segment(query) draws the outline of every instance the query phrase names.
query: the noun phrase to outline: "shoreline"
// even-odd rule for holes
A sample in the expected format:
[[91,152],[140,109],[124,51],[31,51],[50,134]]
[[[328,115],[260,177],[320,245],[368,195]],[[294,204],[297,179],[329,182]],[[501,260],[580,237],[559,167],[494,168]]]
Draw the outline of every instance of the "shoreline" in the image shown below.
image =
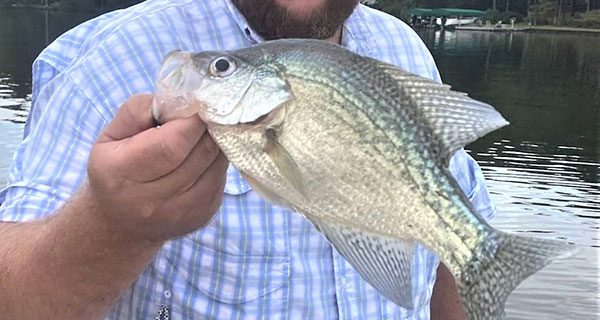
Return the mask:
[[579,33],[595,34],[600,35],[600,29],[580,28],[565,26],[527,26],[524,31],[537,32],[549,32],[566,33],[581,32]]
[[3,4],[5,5],[0,5],[0,8],[27,8],[41,10],[58,10],[58,6],[47,5],[49,6],[41,5],[35,5],[17,4]]
[[531,26],[515,25],[515,28],[494,28],[471,26],[462,26],[454,28],[457,30],[480,31],[491,32],[529,32],[540,33],[544,32],[555,33],[572,33],[591,34],[600,35],[600,29],[578,28],[574,27],[562,26]]

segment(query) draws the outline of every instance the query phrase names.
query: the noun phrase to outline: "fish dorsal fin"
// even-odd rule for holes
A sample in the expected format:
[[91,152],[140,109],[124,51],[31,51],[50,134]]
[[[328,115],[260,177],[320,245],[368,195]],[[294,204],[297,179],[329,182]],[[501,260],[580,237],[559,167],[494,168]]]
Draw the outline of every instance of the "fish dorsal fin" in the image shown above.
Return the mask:
[[437,83],[425,78],[409,73],[387,64],[378,62],[386,73],[399,83],[401,91],[401,100],[404,108],[409,105],[417,109],[419,117],[426,121],[432,134],[438,141],[438,152],[447,165],[449,160],[456,151],[486,134],[509,123],[491,106],[485,103],[472,99],[465,93],[454,91],[447,85]]
[[334,247],[354,268],[362,277],[368,283],[376,289],[385,297],[405,309],[413,309],[411,267],[414,245],[414,241],[393,239],[374,234],[355,228],[343,226],[312,217],[308,217],[319,231],[324,234]]

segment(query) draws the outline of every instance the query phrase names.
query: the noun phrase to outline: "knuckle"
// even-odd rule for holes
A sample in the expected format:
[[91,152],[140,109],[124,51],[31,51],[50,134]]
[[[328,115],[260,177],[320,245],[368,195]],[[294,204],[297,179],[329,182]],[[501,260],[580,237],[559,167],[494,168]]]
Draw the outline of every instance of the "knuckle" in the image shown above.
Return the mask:
[[151,102],[153,98],[153,94],[144,93],[140,93],[142,94],[136,94],[130,97],[127,102],[128,103],[134,106],[147,105]]

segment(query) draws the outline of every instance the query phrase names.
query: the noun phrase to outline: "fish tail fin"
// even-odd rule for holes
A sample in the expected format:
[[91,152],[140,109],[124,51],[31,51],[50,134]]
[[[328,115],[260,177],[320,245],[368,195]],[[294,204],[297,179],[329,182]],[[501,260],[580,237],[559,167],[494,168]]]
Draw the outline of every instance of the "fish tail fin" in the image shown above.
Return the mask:
[[576,252],[575,246],[570,244],[553,240],[540,239],[515,235],[493,230],[492,236],[483,244],[457,280],[459,291],[468,319],[475,320],[501,319],[504,314],[504,304],[511,292],[525,279],[557,258],[565,258]]

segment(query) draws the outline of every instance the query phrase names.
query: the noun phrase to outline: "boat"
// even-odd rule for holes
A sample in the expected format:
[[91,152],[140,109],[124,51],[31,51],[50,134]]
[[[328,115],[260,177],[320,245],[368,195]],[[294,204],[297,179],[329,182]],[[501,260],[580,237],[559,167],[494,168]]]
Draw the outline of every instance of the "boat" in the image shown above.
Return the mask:
[[414,27],[432,27],[450,29],[459,26],[469,25],[475,23],[477,19],[485,14],[485,11],[471,9],[449,8],[435,8],[431,9],[427,8],[414,8],[410,10],[411,24]]

